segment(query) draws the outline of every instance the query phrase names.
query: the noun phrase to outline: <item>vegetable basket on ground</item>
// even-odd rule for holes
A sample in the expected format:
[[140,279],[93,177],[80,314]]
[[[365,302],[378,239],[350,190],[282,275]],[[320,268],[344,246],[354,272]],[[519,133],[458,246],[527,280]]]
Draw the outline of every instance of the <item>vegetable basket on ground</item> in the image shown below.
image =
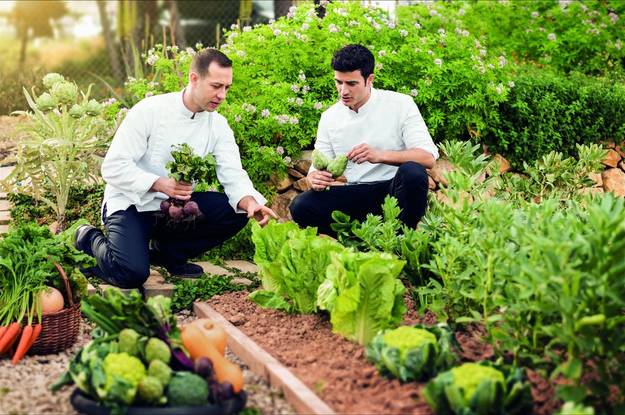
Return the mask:
[[109,289],[101,295],[92,295],[82,302],[82,312],[97,326],[92,332],[93,339],[78,352],[70,363],[67,372],[51,387],[55,391],[68,384],[75,384],[76,388],[71,397],[71,403],[78,412],[89,414],[207,414],[216,413],[225,414],[240,412],[246,405],[246,394],[243,390],[243,375],[241,369],[224,357],[227,338],[223,328],[210,320],[202,319],[193,321],[180,328],[171,312],[171,299],[163,296],[150,297],[146,302],[136,290],[124,295],[117,289]]

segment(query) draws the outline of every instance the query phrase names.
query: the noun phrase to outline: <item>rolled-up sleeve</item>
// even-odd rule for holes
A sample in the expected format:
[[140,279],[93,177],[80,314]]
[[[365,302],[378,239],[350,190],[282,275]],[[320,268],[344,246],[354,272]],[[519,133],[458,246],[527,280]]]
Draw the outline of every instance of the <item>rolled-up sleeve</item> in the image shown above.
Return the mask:
[[402,137],[407,149],[419,148],[429,152],[435,159],[439,159],[439,153],[437,148],[433,141],[424,121],[417,106],[411,98],[409,96],[405,103],[404,115],[401,126]]
[[241,164],[239,149],[235,141],[232,129],[226,125],[221,125],[215,130],[216,138],[216,142],[213,153],[217,163],[216,169],[217,177],[223,187],[231,205],[236,212],[245,212],[237,207],[241,199],[246,196],[252,196],[259,204],[264,205],[268,201],[254,187],[247,173],[243,168]]
[[159,176],[139,168],[137,163],[146,153],[152,126],[152,115],[142,110],[143,106],[138,104],[129,111],[118,129],[102,164],[101,171],[103,179],[109,184],[127,193],[140,197],[147,193]]

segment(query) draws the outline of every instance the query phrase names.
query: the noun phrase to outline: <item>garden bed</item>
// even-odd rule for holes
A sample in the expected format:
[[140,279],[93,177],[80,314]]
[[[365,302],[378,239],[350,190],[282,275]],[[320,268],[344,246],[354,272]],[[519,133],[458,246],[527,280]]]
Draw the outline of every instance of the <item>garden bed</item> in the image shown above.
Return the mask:
[[[211,298],[207,303],[246,335],[283,364],[337,413],[408,413],[429,414],[433,413],[420,394],[424,384],[414,383],[401,384],[398,380],[391,380],[379,375],[375,367],[366,360],[364,348],[332,333],[329,320],[323,315],[289,315],[278,311],[261,308],[249,300],[246,292],[234,292]],[[536,414],[551,414],[558,406],[554,398],[552,385],[533,371],[530,379]],[[478,360],[492,355],[492,349],[480,339],[481,329],[474,327],[465,332],[455,334],[463,349],[462,356],[464,360]],[[420,318],[410,311],[405,317],[405,323],[432,323],[436,320],[430,315]]]

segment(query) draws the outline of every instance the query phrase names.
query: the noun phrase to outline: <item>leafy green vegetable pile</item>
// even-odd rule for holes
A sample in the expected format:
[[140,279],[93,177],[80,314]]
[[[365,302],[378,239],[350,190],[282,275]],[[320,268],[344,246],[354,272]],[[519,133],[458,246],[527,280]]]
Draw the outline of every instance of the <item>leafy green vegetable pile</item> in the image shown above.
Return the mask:
[[[169,176],[177,181],[192,184],[209,184],[216,180],[216,160],[211,154],[201,157],[195,154],[191,146],[185,143],[176,146],[172,146],[172,153],[173,160],[167,163],[166,168],[170,171]],[[184,201],[174,198],[170,198],[162,201],[160,206],[162,213],[167,214],[174,222],[178,222],[184,219],[191,220],[201,217],[202,213],[195,201]]]

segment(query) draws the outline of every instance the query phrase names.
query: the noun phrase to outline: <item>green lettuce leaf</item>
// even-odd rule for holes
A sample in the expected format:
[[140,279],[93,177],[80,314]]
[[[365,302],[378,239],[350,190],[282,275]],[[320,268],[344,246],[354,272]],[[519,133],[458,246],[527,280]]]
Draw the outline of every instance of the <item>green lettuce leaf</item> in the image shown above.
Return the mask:
[[319,308],[330,311],[333,331],[361,344],[367,344],[381,330],[394,327],[400,322],[406,309],[403,298],[405,289],[398,277],[405,263],[386,253],[357,253],[345,251],[332,254],[331,261],[326,273],[328,280],[320,285],[317,294]]

